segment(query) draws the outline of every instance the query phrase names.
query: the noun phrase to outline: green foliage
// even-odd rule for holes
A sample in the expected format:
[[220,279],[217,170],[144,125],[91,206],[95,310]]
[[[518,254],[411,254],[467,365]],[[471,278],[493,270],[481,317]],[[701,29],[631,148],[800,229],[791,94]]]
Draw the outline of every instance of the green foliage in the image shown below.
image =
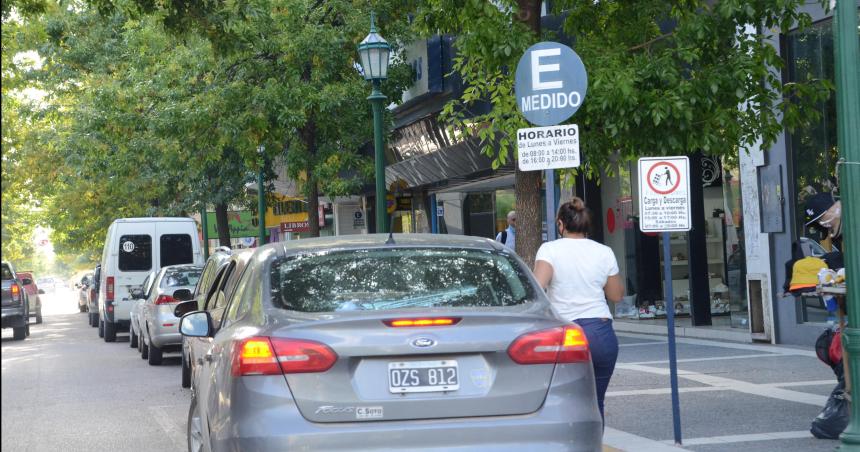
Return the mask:
[[[678,155],[701,151],[709,155],[732,156],[760,140],[767,149],[785,127],[792,128],[812,119],[810,106],[828,96],[833,88],[825,81],[811,79],[808,83],[782,86],[779,71],[784,63],[759,31],[746,29],[744,24],[760,24],[767,35],[778,34],[777,27],[809,26],[811,18],[800,10],[802,0],[719,1],[715,2],[682,0],[604,1],[562,0],[551,3],[555,13],[563,16],[563,31],[585,63],[590,83],[582,108],[568,122],[579,124],[583,137],[581,144],[585,165],[581,168],[592,178],[609,169],[612,158],[632,159],[648,155]],[[499,2],[500,8],[484,1],[429,0],[422,5],[417,22],[424,33],[444,32],[458,34],[456,69],[467,85],[464,94],[447,105],[444,111],[451,125],[483,139],[485,153],[494,157],[496,167],[507,162],[515,154],[515,130],[526,125],[515,104],[512,70],[527,47],[540,40],[517,21],[519,8],[515,2]],[[475,115],[471,111],[487,101],[493,106],[490,113]],[[555,32],[544,30],[544,40],[559,39]],[[751,108],[738,109],[744,103]]]

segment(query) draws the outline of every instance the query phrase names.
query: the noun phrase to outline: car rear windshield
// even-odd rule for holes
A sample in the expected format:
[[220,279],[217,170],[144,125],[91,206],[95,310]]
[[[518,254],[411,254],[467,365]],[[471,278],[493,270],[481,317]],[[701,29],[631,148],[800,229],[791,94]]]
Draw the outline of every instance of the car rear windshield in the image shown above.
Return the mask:
[[142,234],[137,235],[124,235],[120,237],[119,244],[119,253],[118,266],[120,271],[144,271],[149,270],[152,266],[152,239],[150,235]]
[[14,277],[10,267],[3,263],[2,268],[2,280],[10,280],[14,279]]
[[174,271],[167,271],[163,277],[160,286],[163,288],[170,287],[195,286],[200,278],[202,271],[199,267],[192,269],[185,269]]
[[165,234],[160,237],[160,261],[162,267],[171,265],[188,264],[193,263],[193,256],[191,236],[187,234]]
[[521,304],[534,297],[533,288],[518,264],[503,254],[481,250],[461,250],[414,248],[379,249],[331,252],[276,259],[272,266],[271,277],[271,294],[274,305],[285,309],[303,312],[325,312],[355,310],[386,310],[408,308],[446,307],[497,307]]

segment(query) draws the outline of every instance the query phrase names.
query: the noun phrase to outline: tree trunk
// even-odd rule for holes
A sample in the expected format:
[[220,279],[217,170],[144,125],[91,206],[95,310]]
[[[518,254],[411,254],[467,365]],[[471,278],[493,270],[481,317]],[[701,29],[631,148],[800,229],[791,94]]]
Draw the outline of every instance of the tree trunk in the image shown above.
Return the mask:
[[316,161],[316,125],[313,119],[309,119],[305,125],[301,130],[301,136],[309,156],[306,170],[306,182],[307,186],[305,192],[307,196],[308,216],[309,230],[311,237],[319,237],[320,235],[318,206],[319,188],[314,169],[314,165]]
[[216,227],[220,246],[224,246],[231,247],[231,242],[228,218],[228,208],[226,203],[218,203],[215,210],[216,216]]
[[[516,170],[515,175],[515,189],[517,217],[515,251],[529,267],[533,268],[535,255],[542,241],[541,232],[541,205],[540,201],[541,171],[520,171],[515,161]],[[533,31],[536,38],[540,38],[540,18],[541,0],[518,0],[519,11],[517,18],[524,23]],[[552,228],[552,218],[547,226]]]
[[314,174],[309,169],[308,174],[308,184],[309,182],[308,191],[308,218],[311,237],[320,237],[319,214],[319,187]]

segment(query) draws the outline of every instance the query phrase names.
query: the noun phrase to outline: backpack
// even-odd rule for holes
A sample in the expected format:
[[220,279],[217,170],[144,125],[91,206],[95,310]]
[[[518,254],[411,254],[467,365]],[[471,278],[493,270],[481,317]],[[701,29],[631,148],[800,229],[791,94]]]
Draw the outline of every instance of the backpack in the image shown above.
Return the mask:
[[503,230],[501,233],[500,237],[499,242],[503,244],[506,244],[507,236],[507,230]]

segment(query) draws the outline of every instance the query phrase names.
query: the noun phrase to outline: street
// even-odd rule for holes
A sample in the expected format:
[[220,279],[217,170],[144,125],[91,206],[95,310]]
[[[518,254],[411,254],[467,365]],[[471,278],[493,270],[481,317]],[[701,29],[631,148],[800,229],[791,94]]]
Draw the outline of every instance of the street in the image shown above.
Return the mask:
[[[97,337],[96,330],[86,325],[84,315],[77,312],[73,291],[44,295],[45,324],[31,326],[31,336],[21,342],[11,341],[11,330],[2,331],[2,434],[5,450],[28,451],[66,450],[71,451],[185,451],[185,426],[190,392],[179,387],[179,358],[169,354],[163,366],[150,366],[128,347],[127,336],[122,334],[116,344],[105,343]],[[831,451],[838,441],[816,440],[808,432],[809,426],[835,383],[832,373],[814,357],[812,350],[788,347],[730,343],[680,338],[678,345],[684,449],[703,452],[735,450],[758,451]],[[673,435],[666,344],[662,337],[622,333],[619,362],[607,394],[605,451],[679,450],[671,446]]]

